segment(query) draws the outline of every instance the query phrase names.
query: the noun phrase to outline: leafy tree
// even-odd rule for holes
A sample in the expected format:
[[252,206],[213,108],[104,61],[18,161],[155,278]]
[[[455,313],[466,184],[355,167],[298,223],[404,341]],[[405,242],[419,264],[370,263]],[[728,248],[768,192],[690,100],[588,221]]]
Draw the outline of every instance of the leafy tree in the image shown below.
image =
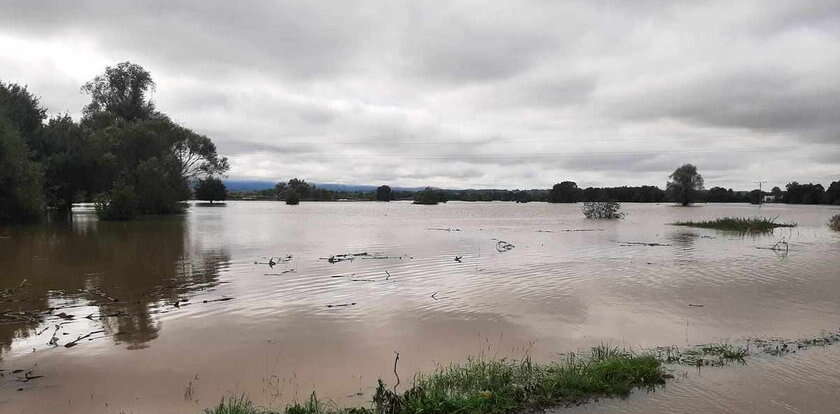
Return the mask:
[[514,191],[514,199],[516,203],[526,203],[530,201],[531,201],[531,197],[527,191]]
[[425,189],[416,193],[414,199],[414,204],[418,204],[433,205],[440,203],[445,203],[447,199],[445,194],[442,190],[436,189],[430,187],[426,187]]
[[9,221],[29,221],[37,219],[42,211],[42,195],[41,172],[37,164],[29,159],[27,147],[19,133],[9,122],[0,117],[0,222]]
[[667,184],[667,190],[674,200],[678,202],[684,206],[688,205],[697,199],[698,192],[702,190],[704,182],[702,177],[698,172],[696,166],[689,164],[685,164],[674,171],[669,177]]
[[126,61],[118,64],[113,67],[109,66],[105,68],[105,73],[96,77],[82,86],[82,91],[90,95],[92,100],[84,109],[85,117],[100,112],[109,112],[129,121],[149,119],[155,115],[155,108],[153,103],[147,99],[148,93],[154,89],[155,85],[150,73],[140,66]]
[[226,200],[227,196],[227,190],[225,185],[220,178],[212,177],[212,176],[202,180],[199,180],[194,190],[196,200],[206,200],[212,202],[218,200]]
[[807,184],[800,184],[795,181],[786,185],[786,192],[784,198],[784,203],[799,204],[818,204],[823,201],[825,191],[823,186],[819,184],[815,184],[811,183]]
[[376,201],[392,201],[392,191],[390,187],[386,185],[382,185],[377,188],[376,193]]
[[840,180],[831,183],[828,189],[825,193],[825,203],[828,204],[836,204],[834,205],[840,204]]
[[218,175],[226,173],[229,169],[229,164],[227,158],[218,156],[215,144],[207,137],[196,133],[186,128],[175,126],[173,133],[173,152],[178,159],[181,165],[181,175],[188,179],[195,179],[199,177]]
[[34,142],[46,116],[46,109],[41,106],[38,98],[28,91],[26,86],[22,86],[15,84],[5,84],[0,81],[0,117],[5,118],[8,123],[10,128],[14,128],[32,151],[38,152],[41,149],[35,147]]
[[172,157],[161,156],[161,158],[153,157],[142,161],[133,173],[134,185],[138,198],[138,210],[144,214],[171,214],[183,212],[181,201],[190,198],[190,191],[185,177],[181,176],[178,162]]
[[298,193],[294,190],[287,190],[285,193],[285,203],[288,205],[298,205],[300,202],[300,197]]
[[302,180],[297,178],[293,178],[288,182],[287,186],[288,190],[292,191],[298,195],[300,199],[306,199],[309,197],[313,187],[309,184]]
[[581,192],[576,183],[571,181],[565,181],[558,184],[555,184],[551,190],[548,197],[548,202],[553,203],[573,203],[577,201]]
[[116,182],[110,192],[98,195],[95,202],[95,208],[97,216],[103,220],[130,220],[136,217],[138,213],[138,198],[133,186],[121,179]]
[[777,202],[782,200],[783,194],[782,190],[777,186],[774,186],[769,194],[773,195],[775,201]]

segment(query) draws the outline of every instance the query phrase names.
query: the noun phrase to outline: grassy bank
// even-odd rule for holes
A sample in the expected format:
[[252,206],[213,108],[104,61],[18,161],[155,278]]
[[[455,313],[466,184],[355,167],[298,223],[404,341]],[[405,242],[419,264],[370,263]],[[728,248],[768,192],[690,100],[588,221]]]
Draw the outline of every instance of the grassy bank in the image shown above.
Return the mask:
[[560,362],[539,364],[529,360],[494,360],[472,359],[464,363],[441,368],[429,374],[418,375],[406,391],[398,393],[391,390],[380,380],[370,406],[350,408],[338,408],[318,400],[314,393],[308,402],[291,405],[279,412],[257,407],[245,398],[232,398],[224,400],[216,407],[206,410],[204,414],[332,414],[345,413],[349,414],[452,413],[507,413],[579,403],[597,397],[626,396],[635,388],[644,387],[651,388],[664,383],[666,376],[661,362],[651,354],[639,355],[606,346],[593,348],[591,355],[584,357],[573,355]]
[[725,217],[719,219],[704,221],[684,221],[672,223],[672,225],[705,228],[742,232],[746,233],[751,232],[768,232],[780,227],[796,227],[795,223],[783,223],[777,222],[775,218],[756,217],[750,218]]

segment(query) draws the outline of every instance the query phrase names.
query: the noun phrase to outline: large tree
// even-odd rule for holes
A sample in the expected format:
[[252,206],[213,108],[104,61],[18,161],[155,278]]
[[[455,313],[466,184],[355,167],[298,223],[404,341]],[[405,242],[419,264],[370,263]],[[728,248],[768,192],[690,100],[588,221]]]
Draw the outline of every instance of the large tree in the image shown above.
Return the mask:
[[549,191],[548,202],[553,203],[573,203],[577,201],[581,193],[581,191],[575,182],[569,181],[564,181],[554,185],[552,189]]
[[195,199],[213,202],[226,200],[227,196],[227,190],[225,185],[220,178],[214,177],[210,177],[198,181],[194,189]]
[[29,159],[27,147],[17,129],[13,127],[11,123],[0,116],[0,222],[15,221],[25,221],[37,219],[42,209],[42,195],[41,172],[37,164]]
[[686,206],[697,200],[697,195],[703,188],[704,183],[703,178],[698,172],[697,167],[691,164],[685,164],[674,171],[669,177],[667,184],[667,191],[675,201],[679,202],[681,205]]
[[377,188],[376,193],[376,201],[391,201],[393,196],[392,195],[392,189],[387,185],[382,185]]
[[148,94],[154,89],[155,85],[150,73],[141,66],[130,62],[122,62],[112,67],[107,65],[104,74],[99,75],[82,86],[82,90],[91,96],[91,102],[83,109],[86,116],[100,112],[109,112],[129,121],[148,119],[155,115],[155,106],[148,98]]

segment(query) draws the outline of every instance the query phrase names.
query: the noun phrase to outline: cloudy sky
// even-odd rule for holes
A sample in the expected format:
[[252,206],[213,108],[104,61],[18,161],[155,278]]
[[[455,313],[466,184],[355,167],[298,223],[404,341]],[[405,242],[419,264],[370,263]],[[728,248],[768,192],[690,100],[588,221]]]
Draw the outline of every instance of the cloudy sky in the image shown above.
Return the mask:
[[188,127],[212,137],[231,162],[230,178],[280,180],[297,176],[316,182],[486,188],[541,188],[569,178],[582,186],[664,184],[668,174],[684,162],[696,163],[710,185],[752,189],[756,179],[782,186],[790,180],[823,182],[840,179],[840,0],[832,1],[425,1],[145,1],[70,1],[0,0],[0,80],[28,84],[52,113],[68,112],[77,118],[87,99],[78,88],[109,65],[128,60],[148,68],[158,85],[153,97],[159,109]]

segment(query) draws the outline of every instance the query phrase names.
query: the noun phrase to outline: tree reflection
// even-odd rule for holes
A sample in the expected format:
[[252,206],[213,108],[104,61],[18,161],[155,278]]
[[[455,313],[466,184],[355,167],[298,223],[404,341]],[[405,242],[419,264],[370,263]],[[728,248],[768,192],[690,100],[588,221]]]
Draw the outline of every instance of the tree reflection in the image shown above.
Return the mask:
[[[78,324],[80,329],[88,329],[90,321],[101,323],[103,331],[118,344],[126,344],[131,349],[142,348],[158,337],[161,326],[154,314],[172,309],[195,293],[218,284],[219,271],[229,262],[229,256],[224,250],[207,250],[189,237],[189,226],[184,217],[169,217],[122,223],[94,221],[88,214],[76,214],[72,222],[2,229],[0,234],[7,236],[0,241],[0,288],[10,289],[0,299],[0,313],[7,315],[0,319],[0,355],[8,351],[13,341],[33,336],[57,322],[69,322],[62,326],[69,332]],[[74,319],[61,319],[60,312],[71,315]],[[16,289],[25,278],[26,286]],[[75,338],[76,331],[65,338]]]

